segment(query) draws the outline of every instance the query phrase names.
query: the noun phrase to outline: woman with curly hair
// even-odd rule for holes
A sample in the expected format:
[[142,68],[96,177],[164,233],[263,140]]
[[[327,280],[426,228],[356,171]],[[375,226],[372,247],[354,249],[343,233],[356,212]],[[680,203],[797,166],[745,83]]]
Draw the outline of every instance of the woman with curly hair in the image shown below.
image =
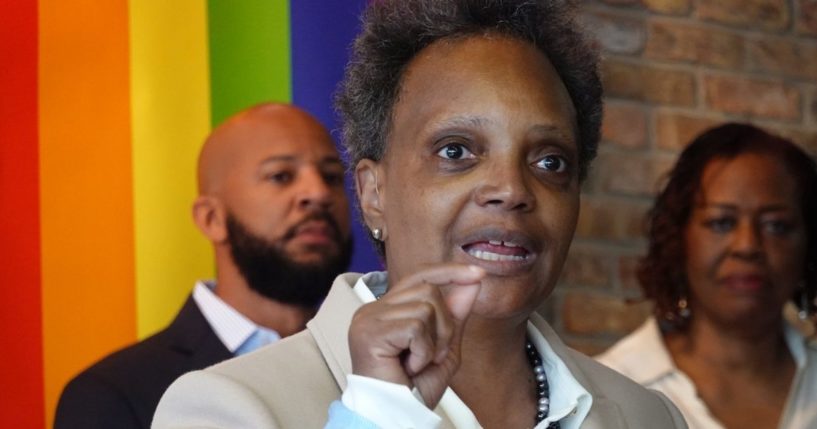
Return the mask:
[[814,161],[794,144],[749,125],[731,123],[701,133],[682,153],[649,215],[649,249],[637,272],[645,297],[655,302],[655,316],[599,357],[600,361],[646,386],[663,392],[680,408],[691,428],[817,428],[817,349],[784,321],[783,307],[793,299],[805,320],[813,312],[817,275],[817,170]]
[[261,350],[178,379],[163,396],[153,423],[155,428],[189,427],[396,428],[685,428],[679,411],[666,399],[565,346],[535,310],[551,294],[562,268],[578,219],[580,184],[597,147],[601,117],[601,86],[596,70],[596,54],[576,27],[566,2],[543,0],[377,0],[369,4],[339,98],[344,124],[344,138],[352,163],[362,217],[389,271],[340,275],[307,330]]

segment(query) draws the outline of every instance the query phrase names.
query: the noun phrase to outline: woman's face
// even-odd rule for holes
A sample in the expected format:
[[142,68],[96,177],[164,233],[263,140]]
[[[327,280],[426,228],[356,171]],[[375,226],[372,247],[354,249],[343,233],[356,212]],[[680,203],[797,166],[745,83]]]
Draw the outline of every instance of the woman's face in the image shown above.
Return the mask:
[[709,163],[703,172],[701,186],[685,233],[687,273],[691,294],[691,304],[694,317],[707,319],[722,324],[754,325],[761,327],[778,322],[783,304],[790,298],[803,279],[807,244],[800,197],[795,181],[787,172],[784,164],[775,158],[747,152],[732,159],[715,159]]
[[369,226],[383,228],[391,283],[427,266],[451,262],[481,266],[487,273],[473,311],[485,317],[526,317],[550,293],[560,271],[575,228],[579,208],[578,157],[575,111],[566,89],[548,59],[528,43],[499,36],[491,37],[476,36],[464,39],[439,41],[422,50],[407,67],[396,106],[383,161],[357,170],[364,213]]

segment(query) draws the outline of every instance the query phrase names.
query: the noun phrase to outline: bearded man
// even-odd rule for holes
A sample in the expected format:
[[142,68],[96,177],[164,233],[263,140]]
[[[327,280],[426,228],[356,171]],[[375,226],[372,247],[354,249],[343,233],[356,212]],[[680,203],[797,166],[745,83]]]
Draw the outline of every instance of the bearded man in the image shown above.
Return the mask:
[[310,115],[290,105],[267,103],[246,110],[230,118],[207,138],[199,156],[198,169],[199,195],[193,203],[193,218],[197,226],[214,246],[217,275],[215,281],[199,281],[174,321],[167,328],[153,336],[108,356],[76,376],[64,389],[57,408],[55,428],[99,427],[148,428],[161,395],[174,380],[185,372],[206,367],[298,332],[315,313],[336,276],[346,270],[351,254],[349,209],[344,187],[344,166],[327,130]]

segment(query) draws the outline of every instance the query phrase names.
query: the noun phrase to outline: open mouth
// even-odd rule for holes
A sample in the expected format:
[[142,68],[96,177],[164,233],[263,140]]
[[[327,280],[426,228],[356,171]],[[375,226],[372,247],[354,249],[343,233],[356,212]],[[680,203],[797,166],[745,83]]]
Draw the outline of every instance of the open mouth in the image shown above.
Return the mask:
[[463,250],[474,258],[485,261],[512,262],[523,262],[530,258],[532,253],[518,243],[512,241],[494,240],[487,240],[473,243],[463,246]]

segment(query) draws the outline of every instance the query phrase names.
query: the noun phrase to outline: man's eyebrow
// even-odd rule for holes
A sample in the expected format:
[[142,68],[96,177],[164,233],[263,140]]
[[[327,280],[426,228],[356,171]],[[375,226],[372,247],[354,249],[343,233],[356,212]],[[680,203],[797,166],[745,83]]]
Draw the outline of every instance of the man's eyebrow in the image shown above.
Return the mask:
[[262,164],[276,162],[293,162],[297,160],[297,157],[293,155],[273,155],[262,160],[261,162]]
[[335,156],[326,156],[319,162],[322,164],[336,164],[342,166],[343,166],[343,163],[339,157]]

